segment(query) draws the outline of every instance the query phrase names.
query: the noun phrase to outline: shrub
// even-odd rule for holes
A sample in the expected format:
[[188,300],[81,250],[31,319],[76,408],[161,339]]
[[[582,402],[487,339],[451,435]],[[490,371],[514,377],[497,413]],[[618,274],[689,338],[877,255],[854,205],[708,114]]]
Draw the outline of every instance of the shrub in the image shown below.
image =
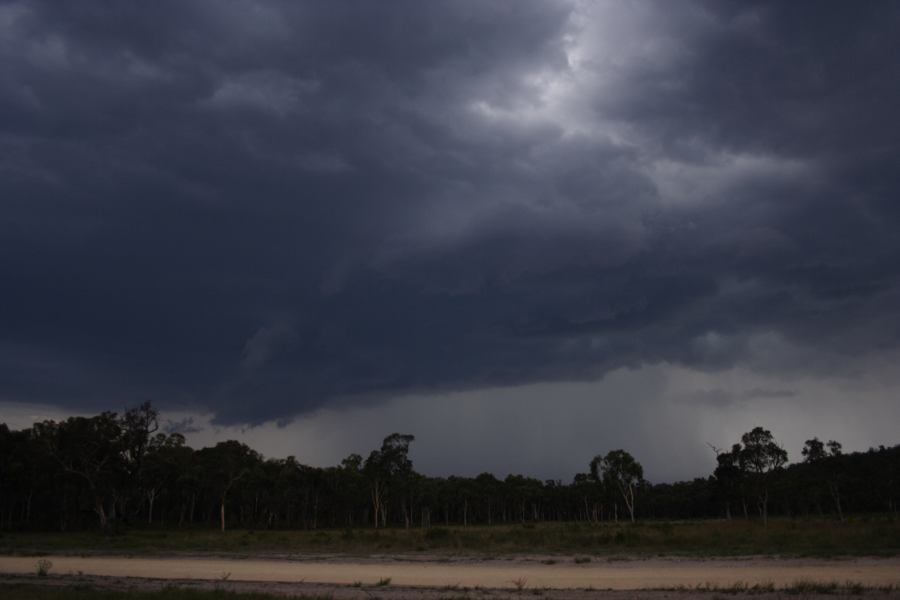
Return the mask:
[[53,565],[51,561],[47,559],[43,559],[38,560],[36,567],[36,574],[40,577],[46,577]]

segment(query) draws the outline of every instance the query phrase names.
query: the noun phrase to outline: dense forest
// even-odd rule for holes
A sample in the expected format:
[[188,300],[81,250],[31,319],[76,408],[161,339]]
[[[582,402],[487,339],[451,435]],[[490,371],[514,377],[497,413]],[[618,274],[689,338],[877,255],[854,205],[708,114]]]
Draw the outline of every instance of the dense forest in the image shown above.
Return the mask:
[[17,432],[0,423],[0,528],[11,530],[68,530],[98,528],[111,533],[126,527],[237,527],[270,528],[427,527],[439,524],[465,525],[549,521],[580,521],[601,522],[652,519],[733,518],[767,520],[769,516],[815,516],[841,519],[856,512],[896,512],[900,493],[900,446],[844,454],[838,441],[807,440],[800,461],[792,464],[769,430],[755,427],[726,451],[715,449],[718,467],[707,477],[665,485],[645,482],[641,466],[628,451],[616,450],[585,460],[586,471],[567,483],[512,474],[501,480],[486,472],[476,477],[429,477],[416,472],[409,456],[413,435],[392,434],[367,457],[352,454],[335,467],[319,468],[304,465],[295,458],[267,459],[240,441],[228,441],[197,450],[188,447],[181,433],[160,433],[156,410],[146,403],[119,415],[108,411],[93,417],[72,417],[60,422],[44,421]]

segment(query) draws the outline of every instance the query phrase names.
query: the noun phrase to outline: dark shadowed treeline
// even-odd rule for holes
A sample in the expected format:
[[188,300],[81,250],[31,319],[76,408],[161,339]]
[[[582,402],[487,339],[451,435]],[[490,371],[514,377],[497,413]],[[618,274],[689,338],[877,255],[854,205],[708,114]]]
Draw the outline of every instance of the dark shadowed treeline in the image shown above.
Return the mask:
[[844,455],[838,442],[806,441],[801,462],[792,464],[769,431],[757,426],[726,452],[717,450],[717,468],[709,477],[669,484],[652,484],[644,480],[641,466],[628,451],[616,450],[585,460],[586,471],[567,483],[512,474],[501,480],[486,472],[476,477],[428,477],[415,471],[409,456],[413,435],[392,434],[367,457],[352,454],[335,467],[307,467],[294,458],[267,459],[241,442],[229,441],[196,451],[185,444],[183,435],[158,432],[157,412],[147,403],[120,416],[114,413],[39,423],[17,432],[0,423],[0,517],[3,529],[99,529],[113,531],[124,526],[296,528],[461,525],[556,521],[606,522],[623,520],[712,518],[755,519],[765,523],[769,516],[826,516],[836,519],[863,512],[896,512],[900,494],[900,445]]

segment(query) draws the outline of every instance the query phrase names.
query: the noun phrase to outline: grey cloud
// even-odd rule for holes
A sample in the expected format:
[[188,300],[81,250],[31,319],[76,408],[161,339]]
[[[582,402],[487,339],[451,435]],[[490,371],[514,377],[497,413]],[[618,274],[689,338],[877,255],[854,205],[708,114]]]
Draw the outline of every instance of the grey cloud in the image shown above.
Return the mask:
[[293,336],[293,327],[290,321],[278,321],[272,325],[261,327],[247,340],[244,347],[241,366],[250,369],[259,368],[269,361],[278,350],[279,346],[289,342]]
[[169,434],[175,433],[188,434],[196,434],[204,431],[204,427],[195,424],[195,419],[192,417],[185,417],[177,421],[174,421],[170,419],[166,419],[162,427],[163,431]]
[[714,370],[745,364],[766,371],[822,373],[843,362],[847,373],[898,344],[898,178],[896,174],[898,10],[890,1],[849,8],[839,3],[700,2],[683,3],[407,2],[391,4],[264,2],[46,3],[38,0],[0,3],[0,41],[6,64],[0,81],[0,274],[9,293],[0,298],[0,392],[13,397],[74,407],[101,406],[126,396],[214,412],[219,424],[284,419],[337,403],[376,403],[394,395],[597,378],[614,369],[666,362]]
[[755,387],[740,391],[715,387],[713,388],[695,390],[686,394],[688,400],[699,405],[711,407],[717,409],[727,409],[737,405],[746,406],[754,400],[780,400],[794,398],[798,395],[796,390]]
[[784,389],[753,388],[743,392],[742,396],[746,398],[790,398],[795,397],[797,394],[796,390]]
[[695,403],[708,406],[719,409],[728,407],[736,400],[734,394],[725,390],[717,388],[710,389],[698,390],[692,393],[690,397]]

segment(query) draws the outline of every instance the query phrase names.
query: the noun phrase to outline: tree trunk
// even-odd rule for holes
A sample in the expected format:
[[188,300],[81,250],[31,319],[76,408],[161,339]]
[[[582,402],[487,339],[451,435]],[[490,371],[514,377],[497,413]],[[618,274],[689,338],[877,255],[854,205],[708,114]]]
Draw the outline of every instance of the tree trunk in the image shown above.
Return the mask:
[[829,489],[837,511],[840,522],[843,522],[844,520],[840,498],[840,494],[837,485],[832,482],[829,482]]
[[68,527],[67,514],[68,516],[67,507],[68,506],[67,499],[67,493],[64,493],[62,498],[60,514],[60,531],[66,531]]
[[633,487],[629,485],[628,487],[624,488],[619,488],[623,495],[623,499],[629,512],[631,522],[634,523],[635,521],[634,508],[634,492]]
[[314,530],[317,529],[318,519],[317,521],[318,513],[318,503],[319,495],[317,490],[314,495],[313,512],[313,518],[312,527]]
[[223,494],[220,498],[220,528],[221,532],[225,532],[226,528],[226,515],[225,502],[226,498]]
[[107,532],[109,527],[109,523],[106,511],[101,497],[95,495],[95,511],[98,516],[101,529],[105,533]]
[[108,526],[112,531],[116,527],[117,519],[117,502],[114,496],[111,505],[110,509],[108,513]]
[[381,495],[379,482],[376,480],[373,484],[372,492],[371,495],[373,507],[374,525],[375,529],[379,529],[379,517],[381,513]]
[[148,525],[152,525],[153,511],[154,504],[156,493],[156,489],[152,489],[147,493],[148,499]]

